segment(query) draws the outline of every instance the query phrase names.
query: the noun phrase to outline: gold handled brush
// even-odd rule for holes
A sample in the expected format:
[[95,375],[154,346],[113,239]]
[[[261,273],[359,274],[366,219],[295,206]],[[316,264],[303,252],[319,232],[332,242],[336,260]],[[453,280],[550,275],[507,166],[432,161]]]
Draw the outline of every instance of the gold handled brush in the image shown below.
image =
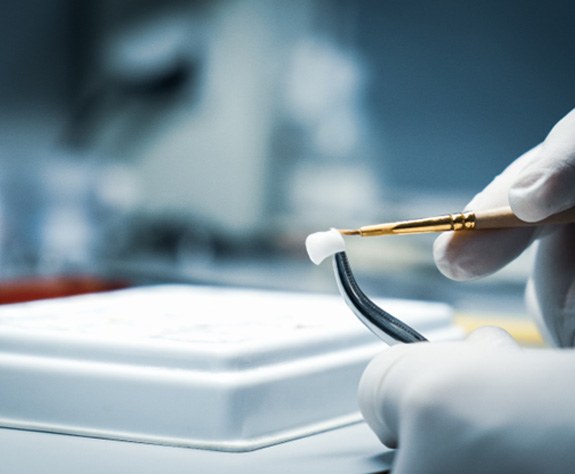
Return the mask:
[[414,234],[453,231],[466,231],[509,228],[536,226],[548,224],[561,224],[575,222],[575,207],[564,211],[537,222],[526,222],[519,219],[512,211],[510,207],[503,207],[479,211],[468,211],[431,217],[365,226],[355,229],[337,229],[343,235],[366,237],[403,234]]

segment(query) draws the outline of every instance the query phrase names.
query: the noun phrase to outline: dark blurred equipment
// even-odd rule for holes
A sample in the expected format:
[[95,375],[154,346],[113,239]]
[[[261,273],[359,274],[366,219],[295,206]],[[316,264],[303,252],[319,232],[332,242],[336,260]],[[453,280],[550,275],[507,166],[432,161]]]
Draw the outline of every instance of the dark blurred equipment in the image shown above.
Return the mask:
[[[0,19],[0,256],[0,278],[87,274],[150,279],[293,285],[310,289],[329,288],[329,274],[322,281],[308,275],[302,241],[307,233],[332,226],[349,228],[371,222],[391,221],[463,207],[470,197],[517,155],[541,140],[551,125],[575,103],[572,24],[573,2],[481,2],[446,0],[426,2],[235,0],[103,1],[27,0],[7,5]],[[382,292],[426,297],[446,286],[431,262],[430,239],[408,239],[359,248],[353,266]],[[518,285],[525,273],[520,270],[504,274],[506,284]]]

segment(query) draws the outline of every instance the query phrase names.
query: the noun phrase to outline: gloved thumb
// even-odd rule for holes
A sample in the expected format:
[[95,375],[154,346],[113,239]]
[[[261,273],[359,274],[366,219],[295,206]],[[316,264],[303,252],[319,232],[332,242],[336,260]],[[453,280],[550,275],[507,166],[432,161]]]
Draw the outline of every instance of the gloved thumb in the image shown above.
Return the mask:
[[530,222],[535,222],[557,213],[575,206],[575,150],[575,108],[556,124],[538,149],[538,157],[529,164],[519,175],[510,187],[508,196],[510,205],[515,213],[520,219]]
[[364,419],[383,444],[391,448],[397,447],[398,439],[398,427],[401,422],[404,394],[409,393],[411,386],[422,376],[427,376],[431,373],[439,374],[443,365],[449,361],[463,356],[471,351],[475,354],[491,353],[497,351],[517,350],[519,347],[513,338],[504,330],[496,327],[483,327],[474,331],[463,341],[454,342],[402,344],[389,347],[371,361],[361,377],[358,392],[358,403]]

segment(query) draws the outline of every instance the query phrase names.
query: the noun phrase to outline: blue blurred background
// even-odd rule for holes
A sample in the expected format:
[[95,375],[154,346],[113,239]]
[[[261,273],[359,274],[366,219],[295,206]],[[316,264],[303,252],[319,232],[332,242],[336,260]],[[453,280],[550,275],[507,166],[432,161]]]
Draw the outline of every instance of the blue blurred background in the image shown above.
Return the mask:
[[[564,0],[536,1],[247,0],[211,1],[24,0],[3,2],[0,26],[0,279],[6,282],[24,278],[91,275],[107,280],[120,278],[130,282],[183,281],[318,291],[334,291],[329,268],[313,268],[307,261],[302,243],[307,233],[333,226],[349,226],[458,210],[513,159],[543,139],[553,124],[575,105],[575,3]],[[445,300],[460,305],[493,301],[494,295],[520,295],[529,264],[527,257],[489,280],[465,286],[448,282],[433,267],[430,236],[352,242],[349,253],[368,290],[386,295]]]

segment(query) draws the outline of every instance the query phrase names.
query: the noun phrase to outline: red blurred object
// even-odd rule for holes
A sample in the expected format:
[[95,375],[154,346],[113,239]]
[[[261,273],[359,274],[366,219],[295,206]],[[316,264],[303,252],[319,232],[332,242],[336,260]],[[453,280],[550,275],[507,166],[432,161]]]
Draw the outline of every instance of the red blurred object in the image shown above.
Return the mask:
[[74,276],[31,277],[14,280],[0,281],[0,304],[6,304],[53,298],[108,291],[126,288],[132,285],[125,281],[114,281],[87,275]]

